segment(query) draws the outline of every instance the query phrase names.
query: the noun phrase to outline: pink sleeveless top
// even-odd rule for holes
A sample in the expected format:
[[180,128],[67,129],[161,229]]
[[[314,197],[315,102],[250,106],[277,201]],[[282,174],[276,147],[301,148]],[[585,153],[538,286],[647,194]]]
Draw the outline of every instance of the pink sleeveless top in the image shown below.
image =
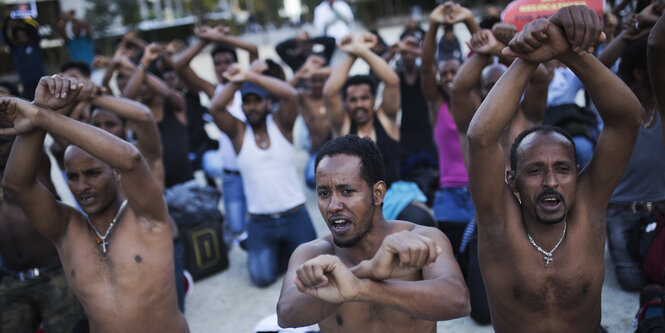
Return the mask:
[[434,131],[434,137],[437,147],[439,160],[440,178],[440,187],[453,187],[468,186],[468,178],[461,150],[459,136],[453,119],[448,110],[448,103],[443,103],[439,112],[438,119]]

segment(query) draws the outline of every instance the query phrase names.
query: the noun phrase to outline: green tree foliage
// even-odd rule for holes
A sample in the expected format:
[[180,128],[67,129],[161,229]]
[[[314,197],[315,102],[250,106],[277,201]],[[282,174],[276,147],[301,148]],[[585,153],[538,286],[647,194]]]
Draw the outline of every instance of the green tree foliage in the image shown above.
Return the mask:
[[103,32],[112,24],[117,16],[121,17],[123,25],[130,27],[140,22],[141,20],[139,6],[137,0],[116,0],[111,2],[106,0],[86,0],[89,4],[85,14],[85,18],[92,26],[94,31]]
[[137,24],[141,21],[140,10],[139,5],[137,0],[115,0],[118,14],[122,17],[122,21],[124,25],[129,26]]

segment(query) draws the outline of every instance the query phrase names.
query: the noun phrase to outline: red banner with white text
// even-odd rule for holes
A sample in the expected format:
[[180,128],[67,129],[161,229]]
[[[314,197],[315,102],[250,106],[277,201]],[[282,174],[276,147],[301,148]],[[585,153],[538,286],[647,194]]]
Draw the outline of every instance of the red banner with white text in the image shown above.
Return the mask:
[[554,14],[561,8],[573,5],[585,5],[594,10],[601,16],[604,9],[604,0],[515,0],[508,4],[508,5],[502,13],[502,21],[508,23],[515,25],[519,32],[525,24],[539,18],[547,18]]

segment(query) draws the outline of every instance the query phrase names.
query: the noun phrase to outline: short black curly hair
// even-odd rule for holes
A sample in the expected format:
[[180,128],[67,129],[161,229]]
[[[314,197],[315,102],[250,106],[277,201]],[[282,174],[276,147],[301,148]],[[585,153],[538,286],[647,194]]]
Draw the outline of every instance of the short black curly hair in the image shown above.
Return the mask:
[[361,161],[360,174],[361,178],[366,181],[370,187],[376,183],[385,179],[385,172],[382,155],[376,143],[367,137],[361,138],[356,135],[350,134],[336,138],[325,143],[319,152],[315,161],[315,170],[317,169],[320,162],[324,157],[342,154],[359,157]]
[[355,75],[348,78],[345,83],[341,91],[343,99],[346,99],[347,94],[347,90],[349,86],[365,84],[369,85],[372,96],[375,97],[377,89],[377,84],[374,78],[368,75]]

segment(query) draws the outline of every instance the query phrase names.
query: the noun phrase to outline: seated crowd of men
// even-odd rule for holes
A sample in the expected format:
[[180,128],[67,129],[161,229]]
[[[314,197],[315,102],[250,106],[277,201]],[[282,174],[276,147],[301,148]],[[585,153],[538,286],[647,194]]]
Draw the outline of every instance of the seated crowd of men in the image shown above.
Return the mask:
[[[389,46],[375,33],[357,33],[337,39],[303,33],[276,45],[277,53],[292,70],[289,80],[280,63],[259,57],[258,48],[220,26],[195,28],[197,42],[185,49],[177,43],[144,42],[131,33],[123,37],[112,58],[96,57],[94,65],[104,77],[93,81],[89,64],[68,61],[57,74],[42,77],[27,101],[9,84],[0,92],[0,252],[4,272],[0,288],[2,332],[34,332],[41,324],[47,332],[189,332],[184,313],[180,233],[164,198],[165,190],[192,179],[199,168],[220,183],[228,232],[247,249],[250,281],[260,288],[284,278],[276,310],[280,327],[299,327],[318,324],[322,332],[436,332],[437,322],[470,315],[478,324],[491,324],[496,332],[600,332],[601,328],[601,292],[604,280],[606,238],[619,284],[626,290],[642,291],[637,319],[639,332],[663,331],[664,271],[655,244],[639,253],[644,227],[659,218],[657,233],[665,222],[665,17],[664,1],[638,2],[635,16],[618,18],[610,12],[601,15],[584,6],[563,7],[552,16],[527,23],[521,30],[490,16],[478,24],[471,10],[453,2],[442,3],[430,13],[427,31],[410,21],[397,43]],[[50,159],[43,147],[47,134],[54,138],[50,151],[74,198],[76,208],[61,202],[52,181]],[[305,204],[308,190],[315,191],[320,213],[330,233],[318,238]],[[457,48],[446,50],[456,23],[463,23],[472,35],[466,61]],[[209,45],[217,83],[207,81],[189,65]],[[298,171],[295,142],[302,141],[310,156],[302,174]],[[358,58],[371,68],[367,75],[348,75]],[[218,149],[203,128],[208,121],[219,129]],[[250,67],[239,64],[236,49],[248,52]],[[584,88],[587,107],[578,107],[574,98]],[[304,139],[296,137],[299,116],[303,119]],[[199,94],[208,95],[211,104],[204,108]],[[446,31],[436,46],[440,26]]]

